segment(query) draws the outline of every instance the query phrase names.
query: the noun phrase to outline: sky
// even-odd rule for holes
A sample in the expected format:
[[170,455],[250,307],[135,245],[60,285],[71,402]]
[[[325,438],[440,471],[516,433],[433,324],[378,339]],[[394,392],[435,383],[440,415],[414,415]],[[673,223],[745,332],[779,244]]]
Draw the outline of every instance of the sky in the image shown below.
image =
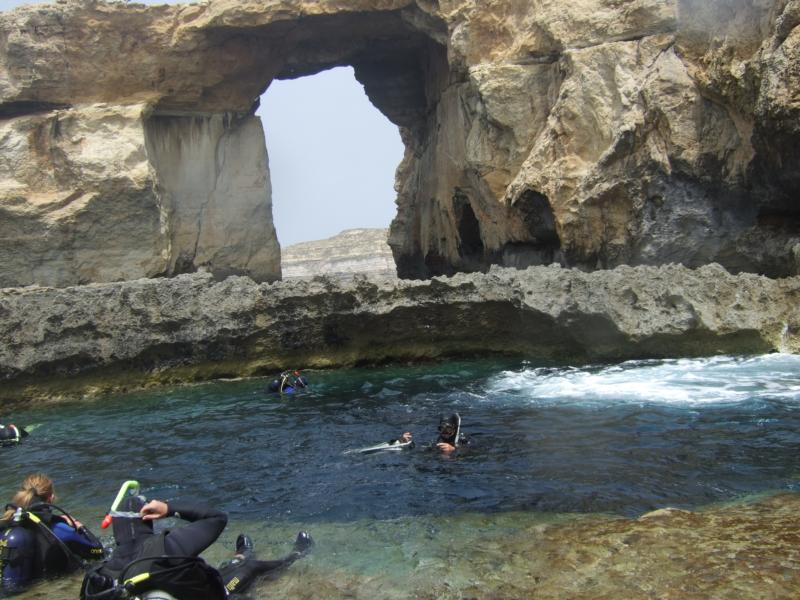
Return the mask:
[[[396,214],[394,183],[394,173],[402,158],[404,149],[397,128],[372,105],[349,67],[341,67],[296,80],[274,81],[261,98],[261,105],[256,114],[261,117],[265,132],[272,188],[273,218],[279,242],[282,247],[301,242],[328,238],[346,229],[361,228],[387,228]],[[40,4],[43,0],[0,0],[0,10],[8,10],[24,4]],[[177,1],[151,1],[144,4],[173,4]]]

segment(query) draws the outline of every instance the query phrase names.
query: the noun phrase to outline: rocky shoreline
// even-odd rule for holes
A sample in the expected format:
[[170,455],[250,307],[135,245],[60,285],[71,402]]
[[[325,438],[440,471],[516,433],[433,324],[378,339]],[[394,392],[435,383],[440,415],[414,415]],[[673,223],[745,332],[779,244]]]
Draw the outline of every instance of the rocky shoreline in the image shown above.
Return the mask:
[[670,265],[659,267],[625,267],[589,273],[555,267],[531,267],[524,271],[494,267],[488,272],[418,280],[357,276],[347,279],[324,277],[260,284],[240,275],[217,281],[208,273],[63,288],[26,287],[0,289],[0,363],[1,399],[8,404],[74,399],[105,393],[228,377],[265,376],[287,367],[330,368],[464,356],[512,355],[564,363],[645,358],[800,350],[800,277],[774,279],[748,274],[732,275],[716,264],[694,269]]

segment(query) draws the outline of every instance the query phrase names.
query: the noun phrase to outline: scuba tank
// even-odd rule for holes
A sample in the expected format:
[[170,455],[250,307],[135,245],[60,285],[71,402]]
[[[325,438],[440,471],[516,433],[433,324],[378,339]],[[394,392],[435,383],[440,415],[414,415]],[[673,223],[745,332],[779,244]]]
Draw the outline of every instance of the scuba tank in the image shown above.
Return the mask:
[[21,509],[17,509],[12,521],[12,525],[4,530],[0,539],[0,566],[1,580],[0,589],[10,592],[21,591],[35,577],[36,557],[36,538],[33,532],[21,524],[22,518]]
[[[5,507],[16,509],[10,525],[4,530],[0,539],[0,569],[2,573],[2,589],[17,591],[25,587],[34,580],[41,577],[68,574],[84,567],[85,563],[82,557],[74,552],[50,530],[49,525],[53,518],[51,508],[55,508],[64,513],[68,520],[74,522],[64,511],[54,505],[43,503],[32,506],[28,510],[9,504]],[[97,548],[99,554],[89,552],[88,558],[102,558],[102,548]]]

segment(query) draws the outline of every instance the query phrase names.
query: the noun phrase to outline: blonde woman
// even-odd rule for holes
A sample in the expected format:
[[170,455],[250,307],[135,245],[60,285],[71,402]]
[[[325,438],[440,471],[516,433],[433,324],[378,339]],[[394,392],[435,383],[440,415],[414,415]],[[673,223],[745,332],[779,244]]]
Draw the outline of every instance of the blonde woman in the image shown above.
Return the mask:
[[[37,578],[69,573],[83,565],[83,559],[102,558],[104,554],[101,542],[79,522],[54,505],[56,497],[53,481],[43,473],[28,475],[10,502],[11,507],[7,510],[0,521],[0,564],[2,568],[2,589],[8,591],[18,591]],[[53,514],[53,508],[64,514]]]

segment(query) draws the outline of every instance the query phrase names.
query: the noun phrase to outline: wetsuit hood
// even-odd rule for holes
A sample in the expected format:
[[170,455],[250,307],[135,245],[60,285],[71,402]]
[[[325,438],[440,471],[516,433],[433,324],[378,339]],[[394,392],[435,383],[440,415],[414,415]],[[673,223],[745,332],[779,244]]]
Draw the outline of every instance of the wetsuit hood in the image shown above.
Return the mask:
[[458,413],[454,413],[448,417],[441,416],[438,428],[439,434],[439,441],[448,443],[457,446],[458,437],[460,430],[460,417]]

